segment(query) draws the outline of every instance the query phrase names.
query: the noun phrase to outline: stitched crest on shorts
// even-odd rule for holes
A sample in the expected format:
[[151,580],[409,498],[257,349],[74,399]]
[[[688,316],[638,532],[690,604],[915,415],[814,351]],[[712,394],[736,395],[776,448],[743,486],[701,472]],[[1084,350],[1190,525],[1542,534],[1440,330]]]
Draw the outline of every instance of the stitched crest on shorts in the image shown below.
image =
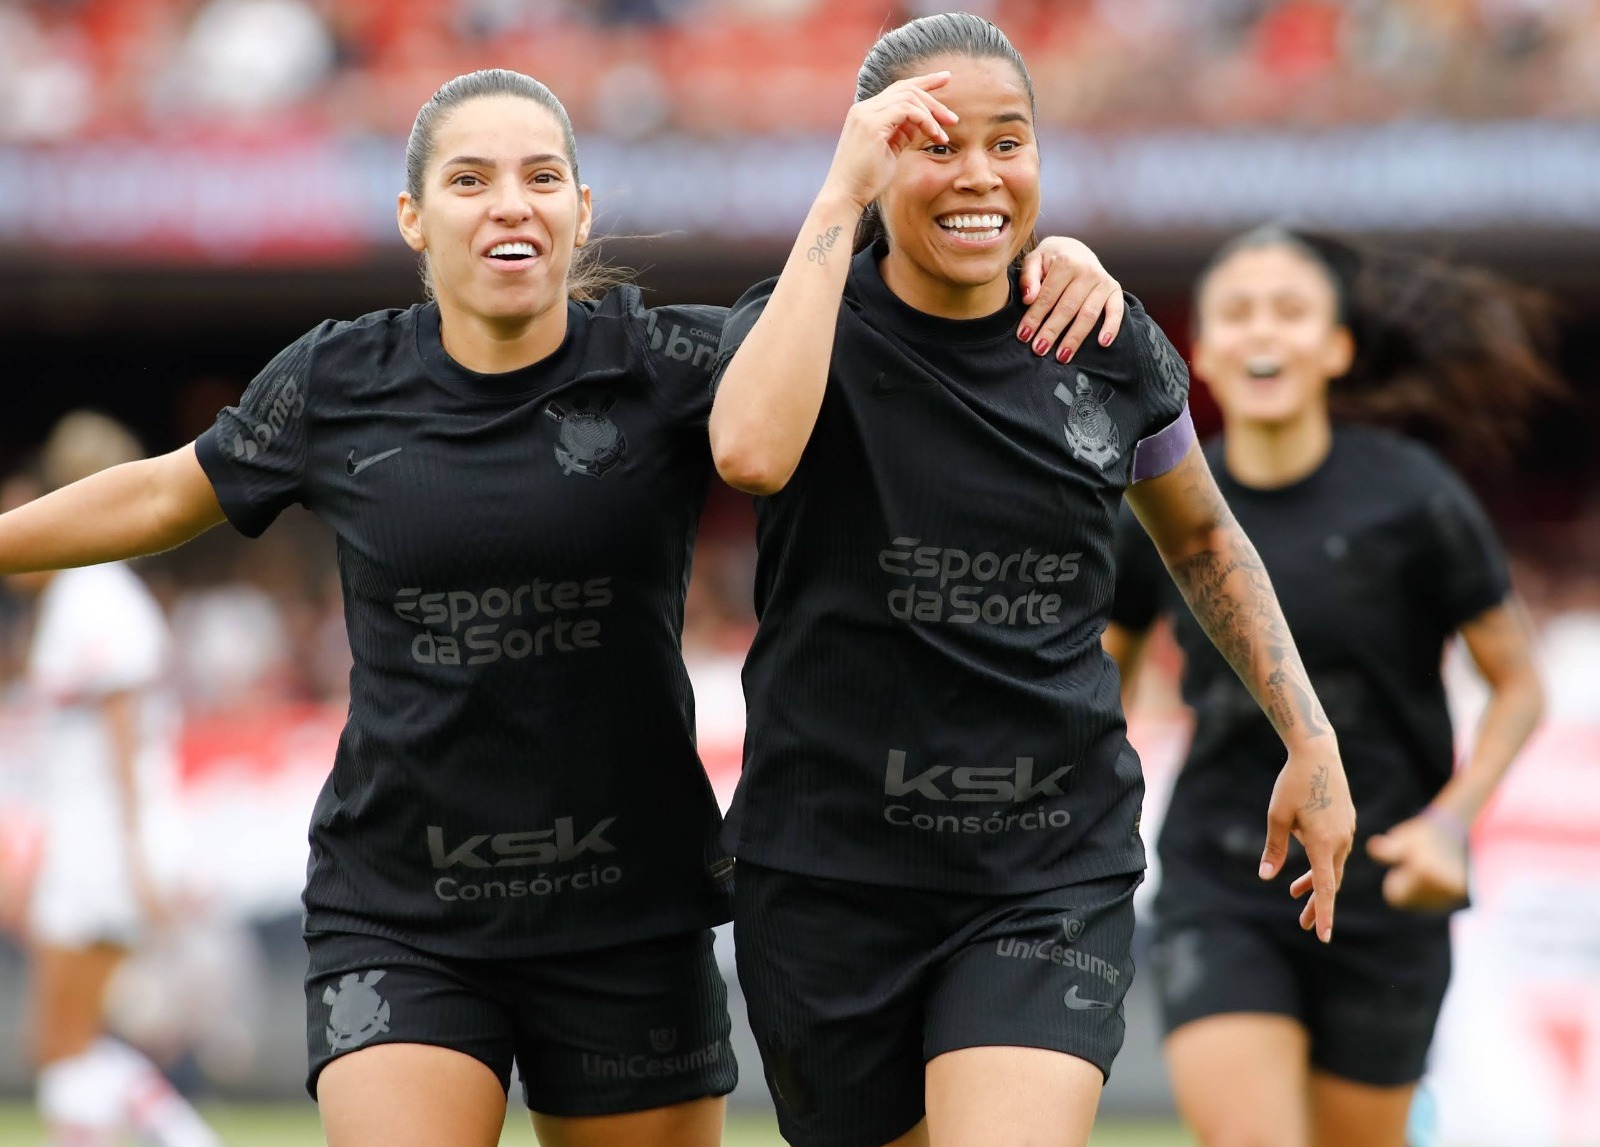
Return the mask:
[[372,970],[363,979],[357,972],[342,976],[337,990],[330,986],[323,993],[323,1000],[331,1009],[325,1034],[332,1051],[347,1050],[358,1046],[380,1033],[389,1030],[390,1005],[373,987],[387,974],[382,970]]

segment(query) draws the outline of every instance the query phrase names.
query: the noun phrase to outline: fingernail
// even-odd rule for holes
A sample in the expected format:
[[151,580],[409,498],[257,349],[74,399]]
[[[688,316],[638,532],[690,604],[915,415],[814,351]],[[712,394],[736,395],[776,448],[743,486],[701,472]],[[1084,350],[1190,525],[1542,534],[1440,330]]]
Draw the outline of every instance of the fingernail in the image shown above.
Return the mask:
[[1332,930],[1331,926],[1322,931],[1321,936],[1322,942],[1327,943],[1331,942],[1332,934]]
[[1111,344],[1112,338],[1109,332],[1102,331],[1098,339],[1099,343],[1102,347],[1107,347]]
[[1019,341],[1027,342],[1032,338],[1033,330],[1030,326],[1023,326],[1018,333]]
[[1034,342],[1032,349],[1036,355],[1043,356],[1047,353],[1050,347],[1049,341],[1042,336]]
[[1262,862],[1259,867],[1258,874],[1261,879],[1270,879],[1272,875],[1272,870],[1270,866],[1267,862]]
[[1063,363],[1070,362],[1075,352],[1075,347],[1069,344],[1062,347],[1058,353],[1058,360]]

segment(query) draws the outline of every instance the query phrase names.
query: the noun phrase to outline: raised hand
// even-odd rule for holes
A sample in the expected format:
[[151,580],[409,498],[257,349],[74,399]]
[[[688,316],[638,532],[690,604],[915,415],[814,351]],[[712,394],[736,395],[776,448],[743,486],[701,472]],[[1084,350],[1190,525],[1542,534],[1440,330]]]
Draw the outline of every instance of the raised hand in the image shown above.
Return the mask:
[[848,113],[823,192],[848,199],[864,211],[890,183],[899,154],[919,142],[949,143],[943,126],[957,123],[958,117],[930,93],[948,83],[951,73],[944,71],[899,80],[874,97],[854,104]]
[[[1118,334],[1125,310],[1121,285],[1104,267],[1089,246],[1074,238],[1051,236],[1024,257],[1020,281],[1023,302],[1030,305],[1018,327],[1018,337],[1042,357],[1054,348],[1059,361],[1068,363],[1089,336],[1103,312],[1105,319],[1099,338],[1100,346],[1109,346]],[[1057,340],[1065,328],[1066,334],[1057,347]]]

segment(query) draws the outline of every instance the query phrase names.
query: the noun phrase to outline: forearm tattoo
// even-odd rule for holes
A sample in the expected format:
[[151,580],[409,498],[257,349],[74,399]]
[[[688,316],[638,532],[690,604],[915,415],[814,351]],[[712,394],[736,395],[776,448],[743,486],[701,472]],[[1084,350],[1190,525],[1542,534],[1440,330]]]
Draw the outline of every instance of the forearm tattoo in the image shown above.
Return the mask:
[[[1176,562],[1171,573],[1195,616],[1217,648],[1257,698],[1276,729],[1283,735],[1294,729],[1314,738],[1331,730],[1308,679],[1266,571],[1258,555],[1207,475],[1193,483],[1190,493],[1217,522],[1204,548]],[[1313,779],[1311,807],[1325,807],[1329,801],[1325,768]]]
[[828,255],[834,248],[843,230],[842,226],[836,225],[816,236],[813,245],[808,249],[807,256],[808,260],[820,264],[826,264]]

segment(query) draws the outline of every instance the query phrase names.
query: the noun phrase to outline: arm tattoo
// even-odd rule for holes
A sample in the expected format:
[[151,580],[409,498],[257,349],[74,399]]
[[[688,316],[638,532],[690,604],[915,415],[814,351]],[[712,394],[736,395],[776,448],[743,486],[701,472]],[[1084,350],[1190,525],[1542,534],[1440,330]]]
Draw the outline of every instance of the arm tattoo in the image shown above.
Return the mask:
[[[1297,652],[1265,568],[1207,474],[1192,483],[1188,493],[1215,523],[1203,548],[1174,562],[1171,573],[1195,616],[1216,647],[1255,696],[1279,733],[1299,728],[1308,736],[1320,736],[1330,729]],[[1313,800],[1328,801],[1326,771],[1313,789]]]
[[807,255],[808,261],[820,264],[826,264],[828,255],[834,248],[842,231],[842,226],[835,225],[827,231],[816,236],[813,244],[808,250]]

